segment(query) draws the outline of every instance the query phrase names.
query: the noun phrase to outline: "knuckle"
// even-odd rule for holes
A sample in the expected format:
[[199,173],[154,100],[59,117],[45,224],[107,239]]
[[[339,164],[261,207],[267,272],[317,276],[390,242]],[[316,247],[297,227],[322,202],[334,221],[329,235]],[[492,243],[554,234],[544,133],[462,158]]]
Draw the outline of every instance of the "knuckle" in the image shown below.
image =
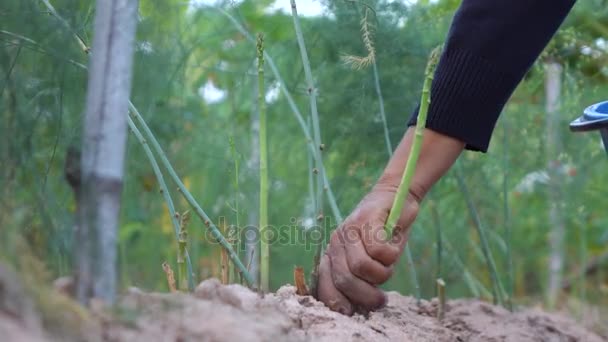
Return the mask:
[[364,260],[358,258],[356,259],[351,261],[350,266],[351,270],[354,274],[363,275],[365,272],[367,268],[367,262]]
[[333,246],[338,246],[342,244],[342,240],[340,234],[341,236],[340,230],[337,230],[333,232],[330,238],[330,245]]
[[348,273],[333,273],[333,281],[334,285],[338,290],[343,291],[349,289],[354,279],[352,275]]
[[346,232],[352,231],[357,232],[361,229],[361,219],[359,219],[359,214],[355,214],[357,215],[353,218],[355,219],[350,219],[344,222],[342,225],[340,229],[341,231]]
[[381,248],[376,248],[370,255],[371,257],[380,262],[386,266],[391,265],[396,262],[400,254],[398,250],[394,246],[386,244]]
[[392,276],[394,272],[394,270],[392,266],[387,268],[386,268],[385,272],[382,275],[378,280],[378,284],[382,284],[389,280]]

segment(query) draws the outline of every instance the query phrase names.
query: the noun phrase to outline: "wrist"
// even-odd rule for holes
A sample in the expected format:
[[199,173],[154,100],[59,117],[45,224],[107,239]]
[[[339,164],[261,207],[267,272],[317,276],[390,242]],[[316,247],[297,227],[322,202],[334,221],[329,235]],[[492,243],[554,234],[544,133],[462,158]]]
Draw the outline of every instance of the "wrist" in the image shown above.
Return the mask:
[[[423,141],[419,158],[417,163],[415,172],[409,189],[410,195],[420,202],[436,182],[440,179],[456,160],[464,148],[464,143],[458,140],[426,128],[423,137]],[[400,183],[409,155],[414,136],[414,128],[408,129],[404,137],[391,158],[382,175],[374,187],[374,190],[389,191],[396,192]]]

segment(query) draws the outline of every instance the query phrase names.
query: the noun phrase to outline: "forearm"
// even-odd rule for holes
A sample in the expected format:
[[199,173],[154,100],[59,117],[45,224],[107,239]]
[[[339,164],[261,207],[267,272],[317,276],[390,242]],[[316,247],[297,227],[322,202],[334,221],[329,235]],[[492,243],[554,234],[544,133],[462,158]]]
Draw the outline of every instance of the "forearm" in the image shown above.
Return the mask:
[[[456,160],[464,148],[464,142],[429,129],[425,129],[420,154],[410,189],[410,193],[420,202],[433,185],[443,176]],[[408,159],[414,136],[414,127],[407,130],[403,138],[386,167],[383,174],[378,182],[377,187],[390,187],[394,188],[398,187]]]

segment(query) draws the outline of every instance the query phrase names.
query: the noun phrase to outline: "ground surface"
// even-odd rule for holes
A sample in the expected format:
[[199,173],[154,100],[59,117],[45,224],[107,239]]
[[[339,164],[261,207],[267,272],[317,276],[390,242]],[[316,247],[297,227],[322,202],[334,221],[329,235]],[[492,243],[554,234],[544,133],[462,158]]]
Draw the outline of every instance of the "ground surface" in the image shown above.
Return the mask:
[[[221,286],[217,280],[207,280],[198,286],[194,295],[145,293],[133,288],[120,302],[119,309],[110,312],[94,309],[89,318],[71,326],[81,327],[79,332],[61,336],[61,332],[44,332],[42,321],[32,309],[32,304],[20,292],[18,284],[4,281],[0,271],[0,340],[19,341],[85,340],[92,341],[321,341],[552,341],[582,341],[586,342],[607,341],[568,318],[532,309],[511,313],[504,309],[476,300],[461,300],[449,301],[445,319],[440,323],[436,318],[437,302],[422,301],[419,305],[414,299],[390,292],[387,307],[366,317],[359,315],[348,317],[330,311],[320,303],[308,296],[296,296],[294,287],[284,286],[275,293],[262,296],[238,285]],[[59,309],[54,315],[61,316]]]

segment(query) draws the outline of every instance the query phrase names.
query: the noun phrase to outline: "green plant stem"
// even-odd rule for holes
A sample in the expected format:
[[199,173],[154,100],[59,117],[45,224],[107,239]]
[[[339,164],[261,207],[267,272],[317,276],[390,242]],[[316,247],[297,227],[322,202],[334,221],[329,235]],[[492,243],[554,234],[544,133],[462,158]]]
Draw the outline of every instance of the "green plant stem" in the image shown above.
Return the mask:
[[[585,266],[588,262],[587,251],[587,246],[588,246],[586,234],[585,225],[581,224],[578,229],[579,239],[579,246],[581,262],[579,263],[582,265],[581,269],[585,270]],[[582,303],[587,302],[586,287],[586,275],[585,271],[580,273],[579,284],[579,298]]]
[[267,122],[265,106],[264,65],[264,54],[263,35],[258,33],[256,46],[257,48],[258,100],[259,120],[260,166],[260,181],[259,226],[260,234],[260,286],[262,290],[267,292],[269,290],[270,258],[270,253],[269,242],[265,240],[268,227],[268,164],[267,155],[268,151],[267,144]]
[[418,303],[420,303],[421,297],[421,291],[420,284],[418,278],[417,273],[413,259],[412,255],[411,250],[408,245],[406,245],[405,250],[406,258],[409,270],[411,273],[411,277],[412,285],[414,288],[414,293],[417,299]]
[[429,58],[425,72],[425,80],[423,86],[417,122],[415,130],[415,134],[404,172],[400,183],[390,212],[385,225],[385,229],[388,237],[391,237],[398,220],[402,212],[412,179],[414,175],[417,162],[421,150],[423,134],[426,122],[426,119],[431,99],[430,94],[432,81],[434,76],[434,72],[441,52],[441,46],[434,49]]
[[503,128],[503,189],[503,207],[505,231],[506,248],[507,270],[507,295],[506,302],[507,308],[511,311],[513,311],[513,305],[512,300],[514,293],[514,281],[513,268],[511,240],[512,241],[511,232],[510,212],[508,198],[508,163],[509,159],[508,154],[508,125],[505,121]]
[[[275,77],[280,89],[284,94],[289,106],[297,121],[305,137],[307,145],[315,157],[315,162],[318,166],[324,186],[324,190],[327,196],[328,202],[331,209],[332,213],[338,224],[342,222],[343,218],[339,209],[324,166],[322,160],[319,160],[317,152],[319,150],[319,146],[315,144],[309,129],[304,119],[279,72],[277,67],[272,58],[265,50],[264,55],[265,62],[269,67]],[[256,44],[256,40],[235,18],[222,8],[216,7],[210,7],[210,9],[215,9],[228,18],[229,20],[244,37],[253,44]]]
[[376,61],[374,60],[372,64],[373,70],[375,89],[378,97],[379,103],[380,116],[382,121],[386,145],[389,157],[391,157],[393,150],[392,145],[390,140],[390,136],[385,112],[384,102],[381,89],[378,70]]
[[439,277],[436,281],[437,287],[437,293],[439,304],[438,303],[437,318],[440,322],[444,319],[446,308],[446,304],[445,287],[446,285],[444,280],[440,278]]
[[[307,92],[309,99],[310,108],[314,138],[316,166],[318,169],[323,162],[321,151],[322,142],[321,140],[319,116],[317,107],[316,94],[316,89],[313,78],[310,61],[307,52],[303,35],[300,24],[295,0],[290,0],[291,4],[291,8],[295,31],[300,52],[307,86]],[[322,215],[323,207],[323,182],[322,177],[317,174],[316,185],[316,198],[317,206],[315,216]]]
[[[132,117],[127,116],[127,121],[130,129],[138,140],[151,164],[152,168],[160,187],[160,191],[166,203],[174,230],[176,241],[179,241],[180,226],[175,209],[174,203],[159,166],[146,140],[131,118]],[[195,283],[191,260],[188,251],[185,249],[185,256],[188,273],[188,286],[190,291],[194,291]]]
[[[314,145],[313,151],[315,159],[315,167],[317,171],[314,175],[316,187],[315,192],[315,215],[319,229],[323,230],[321,225],[324,221],[323,206],[323,196],[324,188],[329,189],[325,183],[324,177],[324,173],[319,174],[318,170],[323,168],[322,149],[322,145],[320,129],[320,123],[316,98],[316,89],[313,78],[311,66],[298,16],[295,0],[291,0],[291,6],[293,22],[302,61],[307,87],[307,93],[309,98],[310,114],[312,122]],[[318,269],[321,258],[324,242],[321,242],[318,246],[314,257],[311,284],[313,284],[313,293],[316,293],[316,286],[318,278]]]
[[[389,157],[392,157],[393,151],[389,133],[385,114],[384,109],[384,104],[383,100],[379,81],[379,77],[375,60],[372,62],[373,67],[373,71],[375,82],[375,86],[380,105],[380,113],[383,124],[384,131],[384,135]],[[421,294],[420,285],[417,274],[410,246],[406,243],[405,250],[406,260],[408,267],[409,272],[411,272],[411,277],[412,285],[415,291],[416,297],[419,301],[421,298]]]
[[[315,157],[311,150],[307,150],[308,173],[308,185],[309,195],[311,200],[313,211],[315,211],[318,206],[316,200],[315,191],[315,187],[313,175],[314,175],[313,171],[314,167],[314,159]],[[310,117],[308,119],[308,126],[311,126]]]
[[213,236],[227,252],[232,261],[239,270],[250,287],[255,287],[253,279],[239,258],[238,255],[216,226],[200,206],[187,189],[175,171],[158,142],[135,106],[129,101],[130,113],[141,126],[144,134],[146,138],[152,145],[161,162],[168,172],[170,176],[177,185],[180,192],[199,217],[207,224]]
[[[420,153],[428,109],[431,100],[430,95],[432,81],[434,76],[434,72],[441,52],[441,47],[434,49],[429,58],[425,72],[425,80],[423,86],[417,123],[415,130],[415,134],[404,172],[388,217],[385,226],[388,238],[392,236],[396,225],[403,209],[412,179],[414,175],[417,162]],[[412,275],[412,281],[417,299],[420,300],[421,296],[421,291],[411,251],[408,245],[406,245],[405,252],[408,265]]]
[[[234,162],[234,173],[235,201],[235,205],[234,209],[235,213],[235,220],[236,226],[234,231],[231,230],[234,235],[234,240],[232,244],[239,250],[241,246],[241,242],[240,240],[241,234],[241,230],[239,216],[239,198],[240,194],[239,179],[239,155],[236,150],[235,144],[232,138],[230,142],[231,148],[231,152]],[[232,262],[229,266],[230,270],[230,275],[232,276],[234,281],[236,281],[238,273]]]
[[439,213],[437,209],[437,203],[432,199],[429,203],[429,207],[431,212],[431,217],[434,225],[436,229],[436,255],[437,263],[436,278],[439,279],[443,277],[442,267],[443,253],[443,247],[441,223],[439,219]]
[[[310,292],[313,296],[313,297],[317,298],[318,272],[318,266],[320,262],[323,252],[324,245],[325,245],[324,241],[320,241],[316,248],[315,254],[313,260],[313,268],[311,274],[310,283],[311,285]],[[315,192],[314,173],[314,156],[311,150],[307,150],[308,172],[308,184],[309,196],[311,200],[313,213],[317,211],[318,206],[316,200]],[[309,115],[308,120],[308,126],[311,126],[311,119]]]
[[180,228],[180,231],[178,239],[178,255],[177,259],[178,269],[178,285],[180,290],[184,291],[188,289],[188,285],[186,285],[186,274],[187,272],[185,262],[185,257],[187,249],[187,234],[183,223]]
[[475,227],[479,236],[482,251],[489,271],[492,284],[493,300],[495,305],[496,304],[504,305],[503,295],[505,292],[498,275],[496,265],[493,258],[485,231],[478,213],[474,205],[463,177],[460,170],[460,166],[457,162],[457,166],[455,172],[459,188],[463,195]]
[[453,247],[447,238],[442,235],[444,234],[440,232],[441,238],[443,242],[442,244],[446,246],[446,251],[448,250],[452,252],[453,259],[462,271],[463,277],[469,289],[474,296],[479,298],[482,295],[488,297],[488,298],[492,296],[491,292],[469,271],[460,257],[457,250]]
[[83,52],[88,53],[90,50],[89,46],[85,43],[82,37],[76,33],[65,19],[61,17],[52,5],[49,0],[41,0],[42,2],[49,11],[67,30],[71,32],[78,43]]

